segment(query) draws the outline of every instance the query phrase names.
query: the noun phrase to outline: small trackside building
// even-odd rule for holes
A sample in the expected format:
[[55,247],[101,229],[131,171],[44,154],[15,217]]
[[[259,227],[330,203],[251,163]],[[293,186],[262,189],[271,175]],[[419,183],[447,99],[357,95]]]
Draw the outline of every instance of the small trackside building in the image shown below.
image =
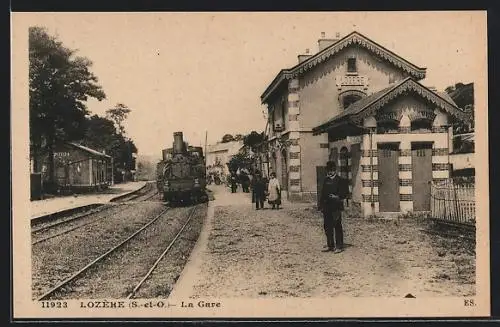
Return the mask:
[[105,188],[112,183],[112,158],[108,155],[82,145],[70,142],[56,145],[54,150],[55,172],[56,183],[60,189],[81,192],[96,190]]

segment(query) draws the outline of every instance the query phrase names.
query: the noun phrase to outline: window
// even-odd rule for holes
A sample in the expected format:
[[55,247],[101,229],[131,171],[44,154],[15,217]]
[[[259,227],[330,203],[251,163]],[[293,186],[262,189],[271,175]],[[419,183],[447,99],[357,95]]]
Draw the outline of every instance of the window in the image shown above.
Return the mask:
[[286,128],[286,103],[287,105],[286,101],[283,101],[281,105],[281,110],[282,126],[283,130],[287,129]]
[[353,95],[347,95],[342,99],[343,101],[343,108],[345,109],[351,105],[353,103],[361,99],[361,96],[356,94],[351,94]]
[[347,65],[347,72],[350,73],[356,73],[357,71],[356,62],[356,58],[348,58]]

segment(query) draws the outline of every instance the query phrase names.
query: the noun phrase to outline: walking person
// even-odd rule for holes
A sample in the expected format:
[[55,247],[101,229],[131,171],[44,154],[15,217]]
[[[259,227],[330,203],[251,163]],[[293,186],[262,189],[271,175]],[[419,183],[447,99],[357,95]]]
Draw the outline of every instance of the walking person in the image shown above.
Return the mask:
[[342,212],[344,209],[343,200],[348,196],[348,183],[346,179],[338,175],[336,169],[336,165],[334,161],[327,161],[327,174],[323,183],[323,186],[320,197],[320,209],[323,213],[324,222],[324,226],[327,242],[327,249],[324,249],[323,252],[333,251],[335,253],[339,253],[343,251],[343,245]]
[[276,175],[274,172],[270,174],[270,179],[268,185],[268,203],[272,205],[272,209],[279,209],[279,207],[281,203],[281,188],[279,182],[276,177]]
[[265,182],[261,176],[259,171],[256,171],[256,172],[253,179],[252,180],[252,190],[254,202],[256,203],[256,210],[264,209],[265,191],[266,191],[265,186],[266,188]]

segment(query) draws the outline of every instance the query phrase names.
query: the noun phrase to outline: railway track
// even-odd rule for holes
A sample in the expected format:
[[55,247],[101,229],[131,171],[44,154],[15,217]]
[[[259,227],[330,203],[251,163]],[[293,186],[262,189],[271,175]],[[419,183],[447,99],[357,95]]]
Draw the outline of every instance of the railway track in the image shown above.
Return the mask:
[[58,293],[64,293],[64,290],[69,284],[77,279],[82,277],[90,268],[94,267],[112,254],[116,252],[121,248],[128,243],[138,235],[160,219],[171,208],[167,208],[145,224],[124,240],[101,255],[92,261],[72,275],[48,290],[39,297],[38,296],[38,301],[45,300]]
[[147,183],[144,191],[119,200],[115,203],[106,204],[102,206],[72,217],[64,219],[64,218],[52,223],[44,224],[40,222],[41,227],[36,228],[36,224],[32,231],[32,239],[35,239],[31,244],[34,245],[46,241],[55,237],[63,235],[90,224],[97,222],[107,216],[105,215],[100,217],[62,230],[60,232],[48,235],[48,236],[36,239],[36,236],[59,227],[63,227],[77,221],[82,221],[82,219],[90,216],[110,209],[126,203],[133,200],[137,202],[147,201],[158,195],[158,191],[153,188],[153,183]]
[[197,208],[192,208],[189,213],[185,223],[183,225],[172,240],[150,268],[140,281],[128,295],[126,299],[130,299],[134,297],[143,285],[151,275],[158,265],[171,249],[176,242],[184,231],[190,222]]
[[158,194],[158,192],[154,186],[156,184],[152,182],[148,182],[143,189],[139,190],[137,193],[131,194],[120,199],[115,202],[119,203],[131,201],[145,201],[149,200],[154,197]]

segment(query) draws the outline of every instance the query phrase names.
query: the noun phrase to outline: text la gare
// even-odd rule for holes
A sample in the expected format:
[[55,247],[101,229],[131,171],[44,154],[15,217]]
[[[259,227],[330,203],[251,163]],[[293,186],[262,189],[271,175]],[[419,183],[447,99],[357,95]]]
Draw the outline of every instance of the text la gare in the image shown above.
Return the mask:
[[[197,307],[208,308],[217,308],[221,307],[221,303],[219,302],[206,302],[202,300],[200,302],[199,300],[196,304]],[[186,302],[182,301],[181,303],[181,307],[184,308],[194,308],[195,306],[196,305],[192,302]]]

